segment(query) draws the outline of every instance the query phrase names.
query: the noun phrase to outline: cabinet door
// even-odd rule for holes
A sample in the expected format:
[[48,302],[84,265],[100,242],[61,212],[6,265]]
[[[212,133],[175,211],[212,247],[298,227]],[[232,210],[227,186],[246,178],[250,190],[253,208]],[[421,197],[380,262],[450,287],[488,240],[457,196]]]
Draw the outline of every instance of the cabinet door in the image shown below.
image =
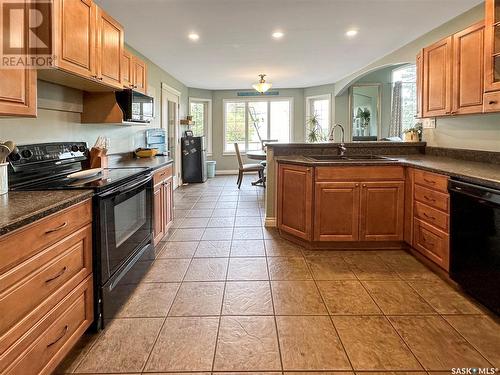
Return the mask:
[[359,183],[343,182],[317,182],[315,185],[315,203],[314,226],[314,241],[357,241],[359,238],[359,216],[360,192]]
[[165,233],[167,229],[168,230],[173,220],[173,181],[172,176],[165,181],[163,185],[164,195],[164,219]]
[[133,55],[129,52],[124,49],[122,56],[122,61],[121,65],[122,73],[122,83],[124,88],[131,88],[133,84]]
[[361,192],[360,227],[360,241],[398,241],[403,240],[404,228],[404,182],[370,182],[362,183]]
[[0,116],[17,116],[36,117],[37,111],[37,92],[36,71],[28,69],[0,69]]
[[448,37],[428,47],[423,49],[423,116],[428,117],[449,115],[451,111],[452,66],[452,37]]
[[165,226],[164,215],[164,190],[162,186],[163,185],[159,185],[154,188],[153,203],[153,223],[154,231],[153,235],[154,239],[154,245],[160,242],[163,237],[165,233],[164,230]]
[[422,104],[423,98],[423,51],[416,55],[416,79],[417,101],[417,109],[416,118],[423,118],[423,102]]
[[484,45],[485,74],[484,80],[485,91],[500,91],[500,4],[498,0],[485,0],[485,47]]
[[97,20],[98,24],[97,51],[98,55],[97,60],[97,71],[98,79],[104,83],[115,87],[121,89],[123,88],[121,67],[123,52],[123,38],[124,32],[122,26],[99,7]]
[[458,33],[454,34],[453,39],[453,68],[454,72],[453,77],[453,103],[452,114],[461,114],[482,113],[483,97],[484,91],[483,87],[484,81],[484,69],[483,65],[484,57],[484,22],[480,22]]
[[92,0],[58,0],[53,2],[54,10],[54,24],[56,39],[57,58],[55,64],[60,68],[70,72],[76,74],[86,77],[96,77],[95,57],[96,47],[96,6]]
[[133,85],[134,89],[145,94],[146,93],[147,77],[147,72],[146,63],[142,60],[141,60],[134,56],[133,63],[133,72],[134,76]]
[[312,220],[313,182],[312,171],[310,167],[287,165],[280,165],[279,169],[278,184],[278,226],[280,230],[306,240],[311,240],[312,224]]

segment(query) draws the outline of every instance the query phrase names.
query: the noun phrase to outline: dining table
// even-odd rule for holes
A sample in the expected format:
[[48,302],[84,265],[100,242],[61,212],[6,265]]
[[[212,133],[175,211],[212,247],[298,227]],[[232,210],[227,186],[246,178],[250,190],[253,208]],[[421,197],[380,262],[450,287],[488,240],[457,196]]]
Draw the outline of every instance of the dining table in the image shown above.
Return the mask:
[[[247,151],[246,154],[246,158],[254,160],[265,161],[267,156],[265,151],[263,150],[256,150],[254,151]],[[260,178],[252,183],[253,186],[260,185],[265,187],[266,178],[264,173],[262,178]]]

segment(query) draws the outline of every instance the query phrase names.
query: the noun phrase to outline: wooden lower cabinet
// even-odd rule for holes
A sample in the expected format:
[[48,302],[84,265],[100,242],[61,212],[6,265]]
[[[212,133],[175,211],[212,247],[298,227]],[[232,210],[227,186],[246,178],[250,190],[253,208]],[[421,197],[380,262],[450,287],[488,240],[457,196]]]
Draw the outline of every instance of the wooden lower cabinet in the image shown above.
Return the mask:
[[322,182],[315,183],[314,229],[314,241],[355,241],[359,240],[359,222],[360,192],[359,183],[341,182],[332,182],[328,183]]
[[154,183],[153,208],[153,226],[154,230],[153,236],[154,240],[153,241],[154,245],[158,244],[166,234],[173,221],[173,186],[172,165],[157,171],[153,177]]
[[313,194],[313,177],[312,168],[304,166],[281,164],[279,168],[278,187],[278,228],[282,231],[305,240],[312,240],[312,216]]
[[433,226],[419,219],[415,218],[414,229],[413,247],[426,257],[447,271],[449,270],[449,238],[448,234],[439,230]]
[[[0,248],[7,251],[0,262],[0,343],[0,374],[51,374],[93,321],[92,237],[92,202],[88,200],[58,212],[0,238]],[[9,257],[9,249],[17,250],[18,256]]]
[[399,241],[403,240],[404,221],[404,191],[405,183],[394,181],[384,181],[382,182],[370,182],[362,183],[361,188],[360,222],[359,227],[360,232],[359,239],[362,241]]

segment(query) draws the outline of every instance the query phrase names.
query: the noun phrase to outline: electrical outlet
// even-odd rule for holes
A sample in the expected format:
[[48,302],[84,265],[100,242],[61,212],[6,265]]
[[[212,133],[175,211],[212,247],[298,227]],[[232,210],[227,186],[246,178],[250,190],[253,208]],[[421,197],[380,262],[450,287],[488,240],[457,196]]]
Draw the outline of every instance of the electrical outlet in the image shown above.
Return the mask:
[[424,129],[435,128],[436,128],[436,119],[434,118],[424,118],[422,121],[422,126]]

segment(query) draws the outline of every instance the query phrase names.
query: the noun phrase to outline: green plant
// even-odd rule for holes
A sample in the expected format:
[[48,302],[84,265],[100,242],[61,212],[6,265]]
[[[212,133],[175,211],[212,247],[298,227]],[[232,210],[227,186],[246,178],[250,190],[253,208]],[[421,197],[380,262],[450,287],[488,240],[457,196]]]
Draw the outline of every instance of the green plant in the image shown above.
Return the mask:
[[363,108],[358,108],[357,115],[358,118],[362,121],[362,125],[365,126],[366,126],[369,124],[371,116],[371,113],[369,109],[367,108],[361,109]]
[[306,122],[307,127],[308,131],[308,137],[307,135],[308,142],[313,143],[319,142],[326,141],[326,137],[321,126],[319,122],[319,116],[316,112],[308,118]]

